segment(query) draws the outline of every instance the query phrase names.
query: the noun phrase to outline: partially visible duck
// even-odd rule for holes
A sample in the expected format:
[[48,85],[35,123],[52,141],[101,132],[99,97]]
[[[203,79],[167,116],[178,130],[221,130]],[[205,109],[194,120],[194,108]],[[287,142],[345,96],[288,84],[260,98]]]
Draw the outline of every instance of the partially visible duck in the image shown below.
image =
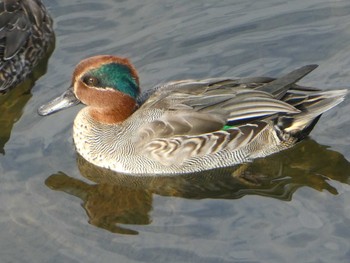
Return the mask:
[[347,90],[334,90],[326,91],[295,85],[297,81],[316,68],[316,65],[304,66],[280,78],[275,79],[263,77],[238,79],[226,78],[215,78],[199,80],[183,80],[162,84],[141,94],[137,72],[128,59],[106,55],[102,55],[85,59],[78,64],[73,74],[72,85],[64,94],[39,108],[39,114],[46,115],[81,102],[86,105],[77,115],[74,122],[73,136],[77,151],[80,155],[92,164],[118,172],[137,175],[160,174],[183,174],[223,167],[232,166],[266,156],[289,148],[309,134],[321,115],[344,100]]
[[0,3],[0,93],[3,93],[21,83],[44,56],[48,52],[49,48],[54,42],[54,34],[52,26],[53,22],[41,0],[1,0]]

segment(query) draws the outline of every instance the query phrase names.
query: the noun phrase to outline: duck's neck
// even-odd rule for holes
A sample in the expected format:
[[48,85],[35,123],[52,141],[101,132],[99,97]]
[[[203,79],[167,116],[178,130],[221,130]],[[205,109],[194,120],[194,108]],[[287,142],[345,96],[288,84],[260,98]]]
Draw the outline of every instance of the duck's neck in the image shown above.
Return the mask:
[[137,109],[137,105],[135,101],[135,100],[128,96],[125,96],[121,101],[119,98],[118,104],[113,106],[114,107],[90,107],[89,109],[89,113],[93,119],[101,123],[110,124],[116,124],[121,123],[125,120]]

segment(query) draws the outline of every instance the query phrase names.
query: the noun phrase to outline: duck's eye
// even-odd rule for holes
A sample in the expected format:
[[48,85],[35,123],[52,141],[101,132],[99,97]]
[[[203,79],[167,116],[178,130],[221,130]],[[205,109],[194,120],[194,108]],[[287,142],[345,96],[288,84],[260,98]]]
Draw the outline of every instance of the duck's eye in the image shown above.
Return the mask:
[[99,83],[99,81],[96,77],[88,76],[84,78],[83,81],[83,82],[89,86],[92,86],[97,87]]

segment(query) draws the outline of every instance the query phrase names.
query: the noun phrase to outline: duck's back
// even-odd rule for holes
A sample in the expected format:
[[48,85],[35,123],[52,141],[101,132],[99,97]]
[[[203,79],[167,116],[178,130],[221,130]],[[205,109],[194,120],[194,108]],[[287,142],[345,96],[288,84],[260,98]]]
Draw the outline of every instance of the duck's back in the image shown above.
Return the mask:
[[43,4],[40,0],[2,0],[0,3],[0,92],[4,92],[22,82],[43,57],[47,52],[54,39],[54,35],[52,27],[52,20]]
[[[137,150],[142,156],[141,161],[149,159],[141,165],[125,161],[126,166],[131,163],[130,171],[138,173],[135,167],[140,167],[142,172],[169,173],[182,173],[206,170],[221,167],[230,166],[262,157],[287,149],[309,134],[321,115],[341,102],[348,90],[338,90],[324,91],[294,84],[300,79],[314,69],[315,64],[298,69],[278,79],[264,78],[230,79],[211,79],[196,81],[192,80],[176,81],[159,86],[140,97],[139,103],[141,103],[140,111],[131,116],[130,127],[137,127],[132,123],[142,123],[135,131],[127,133],[138,138],[133,140]],[[115,159],[114,155],[107,163],[112,164]],[[148,162],[154,164],[149,166],[147,171]],[[110,169],[118,170],[118,167]]]

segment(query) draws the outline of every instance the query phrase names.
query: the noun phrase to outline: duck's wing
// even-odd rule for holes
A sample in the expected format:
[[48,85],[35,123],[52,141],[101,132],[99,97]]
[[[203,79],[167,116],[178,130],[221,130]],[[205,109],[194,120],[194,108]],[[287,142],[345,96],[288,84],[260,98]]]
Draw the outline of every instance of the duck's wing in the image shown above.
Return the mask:
[[[237,149],[246,145],[253,140],[263,131],[267,128],[267,122],[257,121],[250,124],[248,120],[270,116],[279,113],[292,114],[300,111],[286,103],[275,99],[271,94],[251,89],[257,85],[249,84],[252,88],[246,88],[247,84],[238,84],[230,80],[221,80],[217,82],[207,81],[189,81],[169,84],[168,88],[160,89],[149,98],[136,113],[145,114],[141,117],[145,122],[138,130],[135,143],[143,154],[165,165],[180,164],[192,157],[215,153],[225,148]],[[233,127],[235,122],[240,122],[240,125]]]
[[[225,149],[231,150],[244,149],[238,151],[240,155],[247,157],[266,144],[266,140],[273,144],[270,130],[275,129],[298,133],[304,129],[311,130],[318,116],[343,100],[347,90],[331,91],[321,91],[311,88],[297,86],[295,83],[317,66],[311,65],[296,70],[278,79],[265,78],[231,79],[209,79],[198,81],[191,80],[172,82],[157,88],[148,98],[134,116],[144,120],[136,135],[136,144],[143,153],[166,165],[179,164],[192,157],[215,153]],[[244,147],[255,140],[254,147]]]
[[[294,114],[300,111],[286,103],[275,99],[269,93],[244,88],[240,85],[235,88],[223,86],[206,86],[196,86],[194,90],[185,88],[178,92],[173,92],[159,100],[152,96],[139,110],[144,113],[145,124],[140,127],[136,135],[135,145],[147,156],[165,165],[180,164],[192,157],[215,153],[224,149],[237,149],[247,145],[268,128],[268,123],[264,121],[247,121],[259,118],[265,118],[278,114]],[[148,123],[146,114],[155,116],[153,120]],[[234,126],[237,121],[240,125]]]
[[[149,94],[143,96],[149,98],[143,103],[138,112],[149,113],[155,117],[148,121],[140,128],[140,134],[144,141],[148,141],[155,138],[170,138],[174,136],[185,135],[198,135],[217,131],[225,129],[225,125],[233,126],[239,124],[247,124],[253,120],[266,118],[278,114],[295,114],[301,112],[291,105],[279,99],[279,97],[283,96],[293,83],[306,74],[303,67],[279,79],[263,78],[231,79],[218,78],[201,80],[190,80],[176,81],[161,85],[154,90]],[[272,93],[264,91],[265,88]]]
[[271,94],[277,99],[281,99],[291,88],[295,87],[295,83],[305,76],[318,67],[319,66],[314,64],[312,65],[307,65],[297,69],[287,74],[280,78],[274,80],[266,84],[256,88],[259,90],[264,91]]

